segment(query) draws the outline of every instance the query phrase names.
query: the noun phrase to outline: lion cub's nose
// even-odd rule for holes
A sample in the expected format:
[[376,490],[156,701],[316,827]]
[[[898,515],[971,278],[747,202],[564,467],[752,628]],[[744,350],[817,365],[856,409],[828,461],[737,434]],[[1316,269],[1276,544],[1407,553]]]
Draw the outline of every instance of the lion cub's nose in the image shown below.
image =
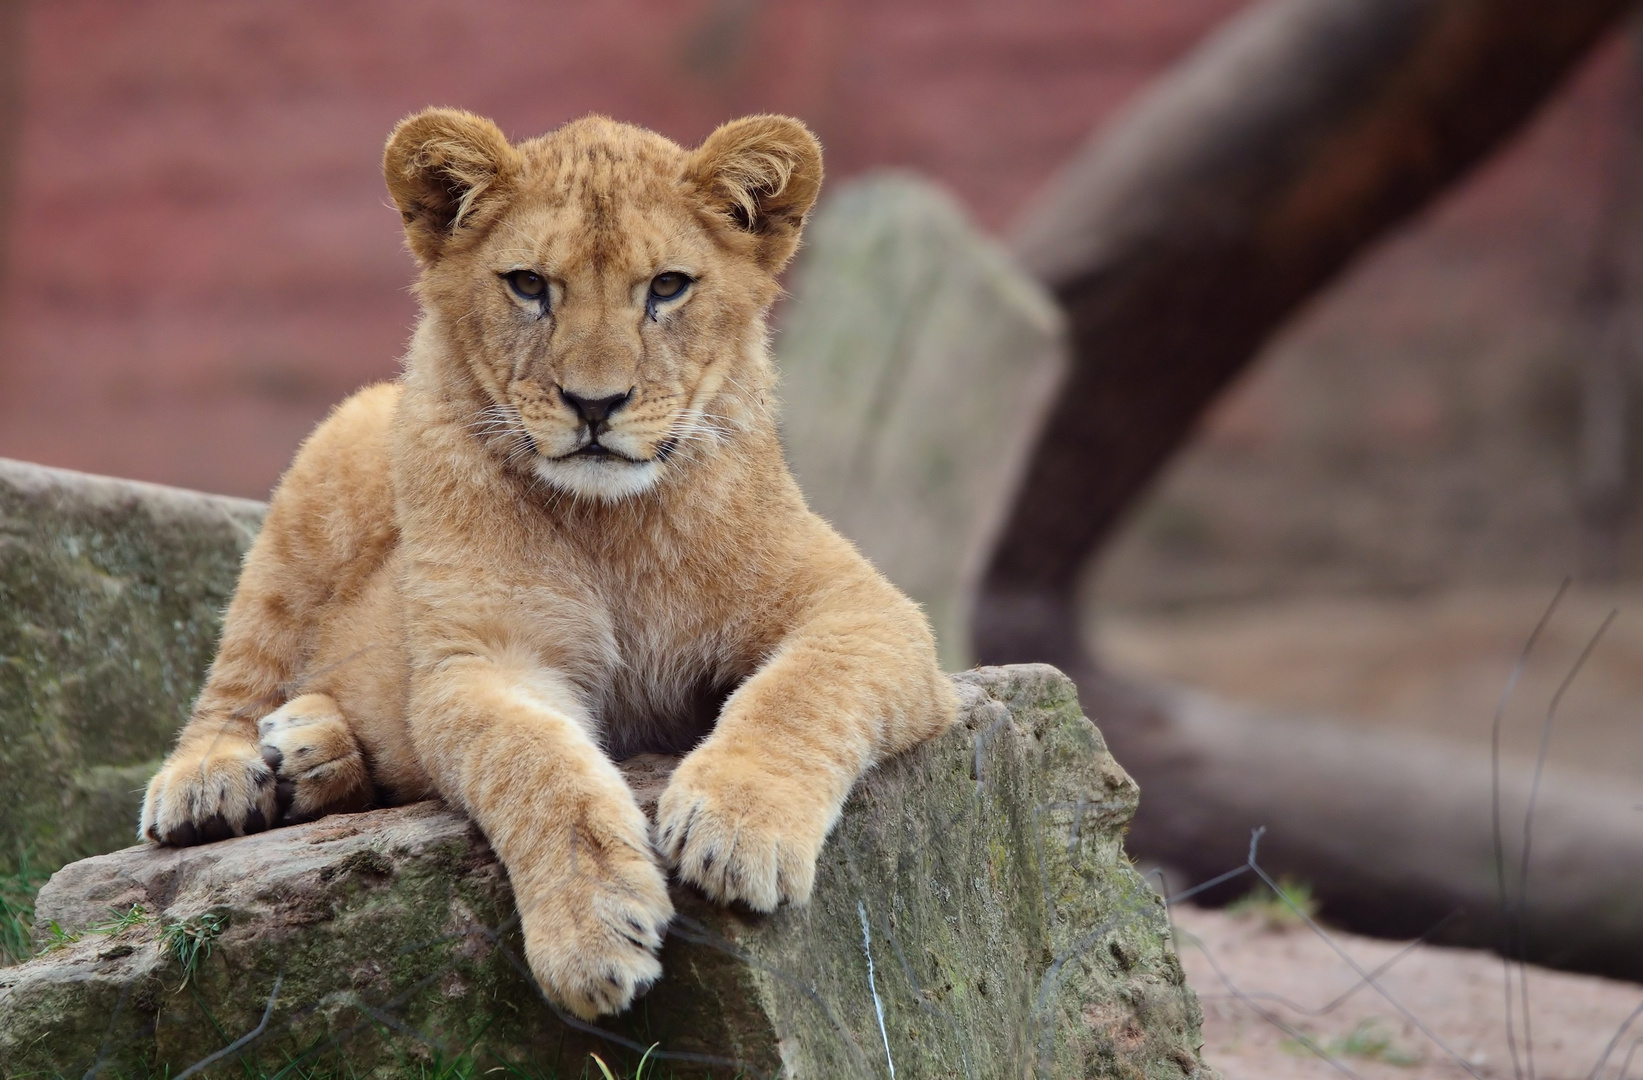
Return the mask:
[[597,434],[601,424],[605,423],[611,414],[628,402],[633,393],[632,389],[625,393],[598,398],[587,398],[560,388],[560,393],[566,404],[570,406],[589,427],[590,433]]

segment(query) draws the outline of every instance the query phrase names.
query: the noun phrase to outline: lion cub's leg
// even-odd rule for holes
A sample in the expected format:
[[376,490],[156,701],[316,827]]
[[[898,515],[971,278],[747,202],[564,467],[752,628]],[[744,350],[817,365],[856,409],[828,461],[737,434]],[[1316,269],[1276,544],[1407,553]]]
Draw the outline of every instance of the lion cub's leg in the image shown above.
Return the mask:
[[814,886],[817,857],[855,782],[874,764],[944,730],[957,716],[953,689],[937,666],[933,639],[920,611],[886,582],[864,569],[854,591],[839,589],[785,640],[775,656],[728,699],[714,732],[682,761],[659,801],[656,832],[660,849],[681,877],[720,902],[740,901],[759,911],[772,911],[782,902],[807,903]]
[[648,822],[618,769],[593,740],[591,723],[569,682],[551,671],[516,662],[499,663],[473,655],[454,658],[421,674],[409,720],[419,757],[443,794],[473,816],[505,865],[517,900],[528,961],[547,996],[585,1019],[622,1010],[662,973],[656,956],[673,913],[665,879],[650,844]]
[[339,407],[304,444],[273,497],[263,527],[251,547],[225,618],[221,643],[195,707],[174,748],[148,786],[139,823],[139,836],[168,845],[192,845],[260,831],[278,823],[277,777],[261,753],[256,720],[283,703],[314,662],[315,629],[336,624],[353,599],[367,594],[373,576],[382,574],[395,544],[392,485],[387,476],[387,440],[400,390],[391,384],[364,390]]
[[264,762],[275,772],[280,824],[295,824],[331,814],[364,810],[371,803],[372,789],[367,765],[358,743],[334,700],[326,694],[310,693],[294,699],[258,721],[259,749]]

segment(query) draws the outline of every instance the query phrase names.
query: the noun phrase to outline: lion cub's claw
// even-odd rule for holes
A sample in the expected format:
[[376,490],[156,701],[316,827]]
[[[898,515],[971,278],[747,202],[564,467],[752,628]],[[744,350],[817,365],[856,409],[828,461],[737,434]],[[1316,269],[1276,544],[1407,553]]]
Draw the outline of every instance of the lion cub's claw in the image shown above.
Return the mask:
[[602,948],[590,942],[584,942],[556,957],[545,959],[532,956],[532,969],[549,997],[583,1020],[592,1020],[600,1016],[624,1011],[662,975],[662,967],[654,952],[625,938],[620,946]]
[[584,1020],[623,1011],[663,973],[657,955],[673,913],[664,875],[645,853],[634,852],[627,858],[593,860],[591,872],[584,863],[567,887],[563,881],[523,917],[527,957],[547,996]]
[[276,778],[253,743],[239,738],[224,738],[196,751],[182,753],[166,763],[149,784],[140,818],[139,837],[168,846],[190,846],[262,831],[277,820]]
[[813,888],[816,862],[831,821],[825,807],[817,805],[812,793],[793,790],[778,777],[741,773],[733,765],[686,758],[657,805],[657,846],[670,868],[718,903],[740,902],[757,911],[772,912],[782,903],[807,903]]

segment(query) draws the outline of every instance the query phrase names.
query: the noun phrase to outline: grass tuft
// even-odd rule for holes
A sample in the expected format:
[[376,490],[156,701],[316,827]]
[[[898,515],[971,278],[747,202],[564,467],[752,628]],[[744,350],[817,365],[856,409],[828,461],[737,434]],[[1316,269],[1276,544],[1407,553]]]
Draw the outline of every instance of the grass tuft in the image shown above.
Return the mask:
[[[654,1042],[645,1052],[631,1078],[624,1078],[624,1080],[645,1080],[647,1067],[652,1054],[660,1044]],[[605,1062],[598,1054],[589,1054],[591,1060],[597,1065],[604,1080],[619,1080]]]
[[[1372,1017],[1361,1021],[1350,1031],[1331,1040],[1321,1048],[1333,1058],[1351,1057],[1369,1061],[1375,1061],[1401,1068],[1409,1068],[1421,1064],[1424,1059],[1419,1053],[1398,1045],[1380,1018]],[[1316,1052],[1311,1047],[1297,1040],[1287,1039],[1279,1044],[1285,1052],[1301,1056],[1309,1056]]]
[[183,977],[179,992],[188,985],[202,961],[211,955],[213,942],[227,926],[228,916],[225,912],[208,911],[168,926],[162,931],[160,943],[162,949],[177,960],[182,970]]
[[1276,892],[1263,883],[1258,885],[1242,898],[1228,905],[1225,910],[1232,915],[1248,915],[1256,917],[1270,930],[1284,930],[1304,925],[1305,919],[1315,917],[1320,906],[1309,883],[1284,876],[1278,881],[1279,888]]
[[41,954],[72,944],[87,936],[111,936],[147,922],[150,917],[142,904],[134,904],[127,910],[110,909],[115,917],[102,923],[93,924],[73,932],[66,931],[54,920],[46,927],[49,939],[40,950]]
[[33,866],[27,849],[19,850],[16,870],[0,876],[0,967],[23,962],[33,955],[32,940],[35,896],[50,875]]

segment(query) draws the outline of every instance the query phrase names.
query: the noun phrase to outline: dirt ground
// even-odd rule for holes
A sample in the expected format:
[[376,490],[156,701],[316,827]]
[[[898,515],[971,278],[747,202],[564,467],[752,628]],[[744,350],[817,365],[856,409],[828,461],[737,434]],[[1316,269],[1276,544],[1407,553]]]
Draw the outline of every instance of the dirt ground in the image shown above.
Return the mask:
[[[1173,911],[1182,961],[1205,1010],[1204,1059],[1227,1080],[1295,1080],[1347,1076],[1373,1080],[1448,1080],[1459,1077],[1534,1077],[1538,1080],[1618,1079],[1643,1074],[1643,1048],[1636,1048],[1643,1025],[1635,1022],[1616,1042],[1616,1033],[1643,1004],[1643,986],[1532,968],[1528,972],[1533,1069],[1528,1068],[1522,1026],[1515,1027],[1522,1072],[1515,1071],[1507,1040],[1502,961],[1488,953],[1383,941],[1329,931],[1329,942],[1298,922],[1275,926],[1260,914],[1234,915],[1182,905]],[[1364,983],[1335,947],[1369,973],[1393,961],[1375,980],[1392,1001]],[[1602,1072],[1594,1068],[1610,1052]]]
[[[1545,1080],[1643,1076],[1643,1021],[1619,1038],[1604,1070],[1593,1072],[1620,1027],[1643,1003],[1643,986],[1533,968],[1528,973],[1534,1068],[1522,1057],[1523,1030],[1517,1026],[1520,1061],[1515,1069],[1507,1039],[1502,961],[1491,953],[1423,946],[1377,940],[1330,932],[1332,941],[1367,971],[1398,957],[1379,983],[1452,1051],[1452,1055],[1361,979],[1327,942],[1298,922],[1276,928],[1261,916],[1182,907],[1174,910],[1184,965],[1205,1009],[1205,1059],[1228,1080],[1283,1080],[1345,1076],[1434,1080],[1470,1076]],[[1416,597],[1315,596],[1149,611],[1097,610],[1089,624],[1093,644],[1112,667],[1186,684],[1272,713],[1321,717],[1370,729],[1415,730],[1487,752],[1490,727],[1501,692],[1525,641],[1551,599],[1551,589],[1473,587]],[[1533,760],[1551,698],[1591,636],[1612,610],[1620,611],[1563,698],[1548,746],[1553,768],[1643,780],[1643,591],[1575,590],[1565,596],[1526,667],[1502,726],[1508,756]]]

